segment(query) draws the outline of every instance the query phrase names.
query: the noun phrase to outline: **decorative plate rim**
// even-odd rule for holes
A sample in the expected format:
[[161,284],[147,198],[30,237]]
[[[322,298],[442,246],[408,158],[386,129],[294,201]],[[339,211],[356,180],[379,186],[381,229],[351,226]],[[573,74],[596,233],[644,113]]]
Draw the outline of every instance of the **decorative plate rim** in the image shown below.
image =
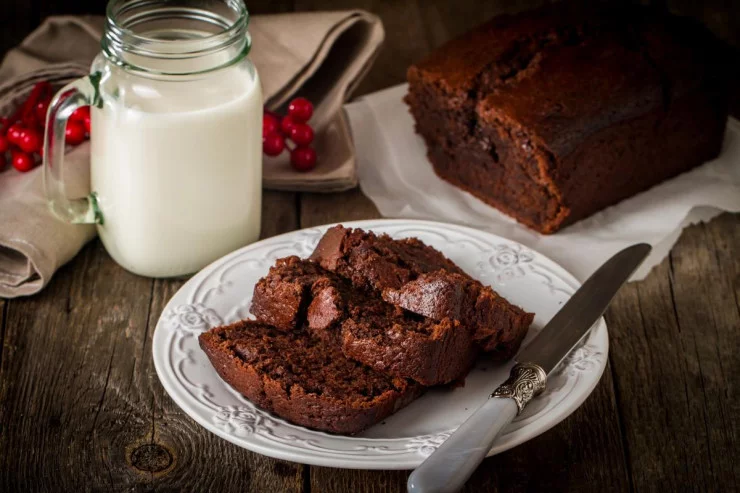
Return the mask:
[[[462,225],[423,220],[387,219],[375,219],[328,224],[293,231],[262,240],[230,253],[208,265],[185,283],[168,301],[155,327],[152,350],[156,373],[167,393],[180,408],[200,425],[225,440],[263,455],[312,465],[361,469],[410,469],[422,462],[454,429],[430,434],[393,438],[375,438],[334,435],[307,429],[287,422],[257,408],[224,383],[224,387],[240,402],[241,406],[210,406],[211,421],[193,406],[207,405],[209,391],[205,385],[177,382],[179,370],[184,379],[182,363],[196,364],[193,356],[182,348],[184,332],[195,334],[205,327],[223,322],[222,316],[193,298],[207,280],[220,271],[220,283],[204,292],[203,296],[217,295],[229,286],[223,277],[237,259],[272,244],[281,245],[292,238],[294,246],[298,244],[296,237],[307,239],[317,238],[328,228],[337,224],[374,230],[406,226],[408,231],[425,227],[459,234],[468,237],[466,241],[475,246],[474,240],[482,244],[515,245],[518,249],[516,255],[530,254],[532,264],[535,258],[549,265],[546,270],[573,291],[581,284],[572,274],[548,257],[513,240]],[[568,356],[568,364],[561,372],[567,373],[566,384],[569,389],[547,414],[539,412],[523,420],[523,426],[504,433],[495,443],[488,456],[507,450],[541,434],[559,423],[578,408],[594,390],[605,369],[608,357],[608,332],[603,316],[594,325],[585,343]],[[184,331],[165,327],[179,316],[198,323]],[[182,357],[176,364],[171,359],[177,333],[181,334],[177,344]],[[341,443],[355,447],[330,449],[321,445],[321,440]],[[243,316],[239,307],[234,307],[227,320]],[[184,384],[201,391],[200,400],[186,390]],[[185,293],[189,293],[187,304],[174,306]],[[275,429],[287,429],[289,434],[276,435]],[[588,369],[576,369],[575,375],[570,372],[580,364],[585,364]],[[281,251],[284,246],[278,246],[269,252]],[[547,278],[543,283],[552,290],[555,284],[547,285]],[[289,248],[286,254],[297,253]],[[561,272],[552,272],[552,265]],[[263,262],[271,259],[266,254]]]

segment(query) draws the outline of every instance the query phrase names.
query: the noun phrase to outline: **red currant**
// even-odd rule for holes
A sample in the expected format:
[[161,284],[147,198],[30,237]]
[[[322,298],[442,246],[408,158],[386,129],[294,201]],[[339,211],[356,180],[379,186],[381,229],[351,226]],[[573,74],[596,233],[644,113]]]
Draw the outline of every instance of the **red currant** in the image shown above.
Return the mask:
[[38,102],[35,108],[35,114],[38,121],[45,126],[46,116],[50,102],[51,101],[47,99],[42,101]]
[[10,144],[6,136],[0,135],[0,156],[8,150],[9,150]]
[[269,134],[263,138],[263,152],[269,156],[276,156],[280,154],[285,149],[285,144],[283,136],[276,132],[272,132],[274,133]]
[[35,163],[33,159],[29,154],[22,151],[16,150],[12,152],[12,164],[15,169],[21,172],[25,172],[29,171],[34,168]]
[[0,172],[4,170],[7,164],[6,158],[4,153],[0,153]]
[[301,171],[310,171],[315,167],[317,158],[316,151],[310,147],[297,147],[291,151],[291,163],[294,169]]
[[269,135],[278,131],[279,129],[279,123],[276,117],[270,114],[266,113],[263,116],[263,127],[262,132],[263,138]]
[[16,124],[11,125],[8,130],[6,135],[8,140],[11,144],[16,144],[19,142],[21,135],[23,131],[23,126],[18,123],[14,123]]
[[69,120],[75,122],[83,123],[86,117],[89,117],[90,113],[90,109],[89,106],[82,106],[78,108],[70,115]]
[[31,153],[36,152],[41,148],[42,142],[42,138],[36,130],[31,129],[27,129],[22,131],[20,139],[17,143],[18,147],[23,151],[27,153]]
[[292,128],[296,123],[290,116],[286,116],[282,118],[281,123],[281,128],[282,132],[286,135],[290,135],[290,133]]
[[25,114],[22,119],[23,126],[27,128],[32,128],[38,126],[40,122],[37,119],[34,112],[30,112],[30,113]]
[[78,145],[85,140],[85,130],[84,125],[78,121],[73,121],[70,119],[67,123],[65,131],[65,140],[67,144],[74,145]]
[[296,123],[291,129],[290,134],[290,138],[299,146],[307,146],[313,141],[314,135],[313,129],[308,125],[304,123]]
[[313,106],[310,101],[302,97],[292,99],[288,107],[288,114],[296,121],[304,123],[310,119],[313,113]]
[[91,132],[91,115],[89,114],[85,117],[84,122],[84,127],[88,135],[89,136]]

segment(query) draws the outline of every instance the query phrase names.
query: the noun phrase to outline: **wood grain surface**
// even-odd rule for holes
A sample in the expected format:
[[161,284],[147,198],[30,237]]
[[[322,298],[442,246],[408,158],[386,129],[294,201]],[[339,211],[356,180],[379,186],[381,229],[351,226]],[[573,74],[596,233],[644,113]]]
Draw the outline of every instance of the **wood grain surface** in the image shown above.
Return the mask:
[[[202,429],[173,403],[157,380],[151,356],[152,332],[164,305],[185,281],[148,279],[129,274],[113,262],[96,239],[56,274],[48,287],[37,296],[0,302],[0,492],[70,491],[405,492],[406,471],[357,471],[305,466],[263,457],[235,446]],[[466,487],[465,492],[540,491],[739,491],[740,483],[740,215],[724,214],[711,222],[686,229],[671,253],[644,281],[625,286],[606,314],[611,337],[610,364],[593,394],[572,416],[550,431],[514,449],[484,461]],[[404,81],[406,66],[441,43],[497,13],[534,7],[542,1],[467,1],[296,0],[247,2],[252,13],[361,7],[379,14],[386,28],[386,46],[358,90],[359,95]],[[324,223],[380,217],[376,208],[359,190],[329,195],[264,192],[262,237]],[[0,28],[0,54],[17,43],[48,14],[103,13],[104,1],[4,0]],[[655,1],[684,14],[697,16],[731,44],[740,45],[740,8],[728,2]]]

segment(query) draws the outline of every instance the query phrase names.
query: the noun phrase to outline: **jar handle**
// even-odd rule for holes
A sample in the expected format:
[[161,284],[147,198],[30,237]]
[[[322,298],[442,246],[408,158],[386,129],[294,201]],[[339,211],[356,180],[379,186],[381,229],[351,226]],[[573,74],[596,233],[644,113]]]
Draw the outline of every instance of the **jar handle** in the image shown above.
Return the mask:
[[45,193],[52,213],[62,220],[77,224],[103,224],[103,217],[98,206],[96,194],[92,191],[86,198],[76,199],[67,199],[63,177],[63,166],[65,147],[65,131],[68,119],[77,108],[89,105],[103,106],[99,96],[98,86],[100,79],[100,73],[94,73],[66,85],[55,95],[49,107],[46,118],[46,130],[44,139],[43,158],[43,178]]

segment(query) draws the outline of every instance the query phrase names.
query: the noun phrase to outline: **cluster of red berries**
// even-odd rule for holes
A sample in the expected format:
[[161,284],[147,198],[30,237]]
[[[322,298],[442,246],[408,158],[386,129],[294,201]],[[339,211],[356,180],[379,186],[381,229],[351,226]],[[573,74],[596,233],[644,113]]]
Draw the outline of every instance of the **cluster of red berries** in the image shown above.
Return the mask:
[[[8,161],[8,156],[13,167],[20,172],[28,172],[40,163],[43,153],[43,141],[46,122],[46,114],[53,95],[52,86],[47,82],[39,82],[33,88],[26,99],[9,118],[0,118],[0,172],[4,169]],[[78,108],[70,117],[65,128],[65,140],[67,144],[77,145],[89,138],[90,128],[90,113],[89,106]]]
[[[309,171],[315,167],[317,158],[315,149],[310,146],[314,138],[314,132],[311,126],[307,123],[313,113],[313,105],[305,98],[300,97],[292,100],[288,107],[288,114],[283,117],[266,109],[263,118],[263,152],[269,156],[276,156],[281,154],[287,147],[290,152],[291,164],[297,171]],[[287,141],[292,141],[293,145],[291,148]]]

